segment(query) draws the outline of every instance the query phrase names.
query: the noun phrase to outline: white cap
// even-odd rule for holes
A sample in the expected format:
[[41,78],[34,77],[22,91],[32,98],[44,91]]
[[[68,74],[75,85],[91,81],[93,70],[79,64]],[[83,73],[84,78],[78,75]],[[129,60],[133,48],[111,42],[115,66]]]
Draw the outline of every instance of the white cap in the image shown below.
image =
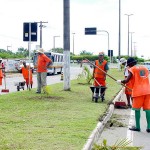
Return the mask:
[[39,48],[41,49],[37,50],[37,52],[43,54],[44,53],[44,49],[43,48]]
[[120,61],[121,64],[128,62],[127,61],[125,58],[121,58]]
[[1,58],[0,58],[1,61],[3,59]]

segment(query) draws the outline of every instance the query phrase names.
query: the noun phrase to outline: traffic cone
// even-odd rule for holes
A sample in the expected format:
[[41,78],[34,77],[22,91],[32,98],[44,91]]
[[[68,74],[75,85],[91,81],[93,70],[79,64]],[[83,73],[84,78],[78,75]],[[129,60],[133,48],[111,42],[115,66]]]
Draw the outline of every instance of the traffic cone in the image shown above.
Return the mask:
[[63,80],[63,72],[61,72],[61,80]]

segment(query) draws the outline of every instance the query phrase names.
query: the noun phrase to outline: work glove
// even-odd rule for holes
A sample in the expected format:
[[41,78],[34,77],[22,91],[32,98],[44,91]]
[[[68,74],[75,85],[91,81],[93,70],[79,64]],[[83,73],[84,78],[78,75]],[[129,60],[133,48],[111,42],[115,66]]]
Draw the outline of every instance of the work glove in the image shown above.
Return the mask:
[[122,84],[121,80],[117,80],[117,82],[116,80],[117,84]]

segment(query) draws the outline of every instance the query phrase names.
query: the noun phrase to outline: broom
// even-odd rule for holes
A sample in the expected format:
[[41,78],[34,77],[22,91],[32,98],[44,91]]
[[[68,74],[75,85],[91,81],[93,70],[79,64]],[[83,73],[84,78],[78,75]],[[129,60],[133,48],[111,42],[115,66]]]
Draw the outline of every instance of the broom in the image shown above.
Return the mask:
[[[91,62],[87,59],[86,60],[95,67],[102,71],[104,73],[108,76],[115,81],[117,81],[115,78],[110,75],[100,68]],[[124,101],[118,100],[120,101],[116,101],[114,105],[116,106],[114,107],[121,107],[122,105],[122,107],[126,106],[126,103]],[[123,86],[131,90],[133,89],[130,89],[130,88],[123,84],[120,84]]]
[[[108,76],[115,81],[117,81],[117,79],[116,79],[110,75],[100,68],[91,62],[87,59],[84,60],[86,60],[92,65],[100,70]],[[121,85],[129,89],[129,90],[133,90],[131,89],[122,83],[121,84]]]
[[4,79],[5,89],[2,89],[1,92],[8,93],[9,91],[9,89],[6,89],[6,80],[5,69],[4,72]]

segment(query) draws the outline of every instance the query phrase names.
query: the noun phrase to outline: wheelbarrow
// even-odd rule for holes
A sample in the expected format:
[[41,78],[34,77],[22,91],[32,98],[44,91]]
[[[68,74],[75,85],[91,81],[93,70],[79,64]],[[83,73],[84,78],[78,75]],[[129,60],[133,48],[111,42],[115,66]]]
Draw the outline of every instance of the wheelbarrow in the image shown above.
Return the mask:
[[100,85],[95,78],[94,79],[98,84],[100,86],[93,86],[95,85],[90,86],[90,88],[92,92],[92,101],[95,101],[97,103],[99,98],[100,100],[101,98],[102,103],[105,99],[104,98],[104,94],[107,87],[103,86]]
[[26,82],[24,81],[22,82],[15,82],[14,85],[17,86],[17,91],[21,91],[19,90],[22,89],[24,90],[24,87]]

